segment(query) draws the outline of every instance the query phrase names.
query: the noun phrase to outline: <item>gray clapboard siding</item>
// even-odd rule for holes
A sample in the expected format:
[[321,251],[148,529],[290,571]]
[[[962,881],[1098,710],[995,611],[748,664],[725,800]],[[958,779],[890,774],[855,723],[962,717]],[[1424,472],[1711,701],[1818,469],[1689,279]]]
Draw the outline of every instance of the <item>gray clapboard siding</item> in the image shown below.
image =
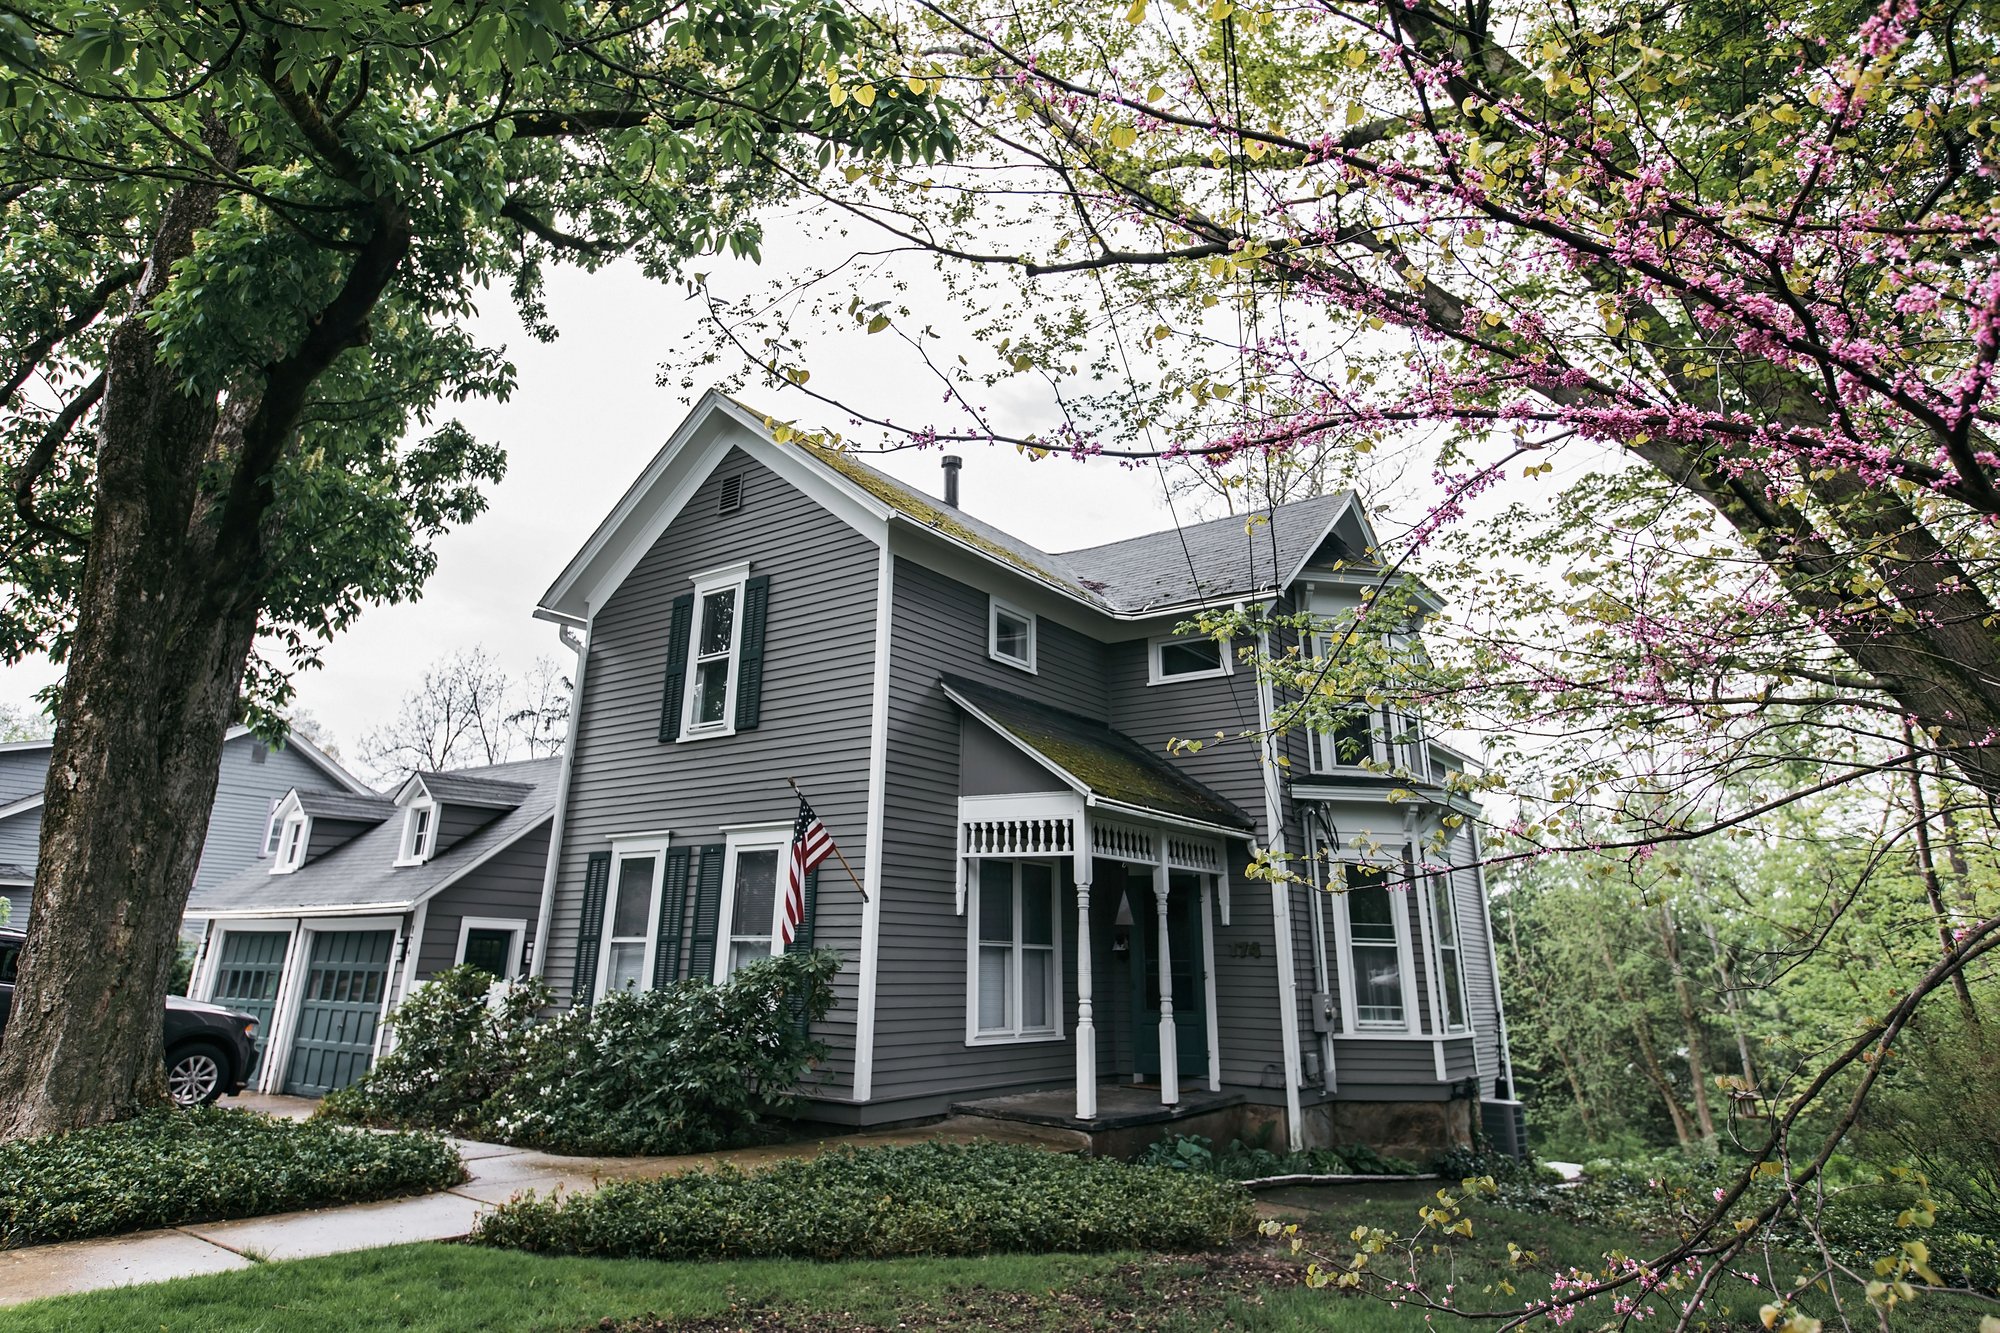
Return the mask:
[[456,964],[461,920],[466,916],[524,921],[523,968],[532,954],[534,930],[548,850],[548,832],[546,823],[429,900],[418,958],[417,976],[420,981]]
[[367,821],[334,819],[316,816],[310,820],[308,842],[305,858],[308,862],[318,858],[377,828],[377,823]]
[[[988,595],[900,556],[894,561],[885,844],[873,1083],[874,1097],[887,1099],[1014,1084],[1061,1083],[1073,1078],[1074,1054],[1068,1043],[966,1045],[967,921],[956,913],[956,816],[961,777],[961,713],[938,685],[941,673],[957,673],[1047,704],[1104,718],[1102,648],[1084,636],[1044,617],[1037,625],[1037,673],[1029,673],[991,660],[987,653]],[[1065,1030],[1073,1031],[1074,901],[1070,900],[1065,928]],[[1049,790],[1045,776],[1032,790]]]
[[31,871],[38,862],[41,809],[37,808],[22,812],[0,822],[0,865],[15,865]]
[[1498,982],[1493,971],[1494,954],[1488,949],[1491,938],[1490,911],[1480,888],[1478,871],[1472,863],[1475,856],[1471,835],[1461,828],[1450,844],[1451,879],[1459,912],[1465,967],[1468,1009],[1474,1033],[1477,1067],[1487,1096],[1495,1095],[1495,1082],[1504,1076],[1500,1037]]
[[1284,1089],[1285,1065],[1271,886],[1243,879],[1239,869],[1245,861],[1243,843],[1234,843],[1226,849],[1234,869],[1231,878],[1231,925],[1219,926],[1219,909],[1209,923],[1215,928],[1215,969],[1218,1030],[1221,1036],[1220,1071],[1224,1085]]
[[23,929],[26,925],[32,890],[25,887],[0,888],[0,902],[6,902],[7,912],[0,919],[0,924],[12,929]]
[[437,828],[432,855],[441,854],[501,816],[505,811],[495,809],[440,803],[436,810]]
[[[1358,1100],[1445,1100],[1449,1087],[1437,1081],[1432,1041],[1377,1038],[1337,1037],[1335,1043],[1340,1098]],[[1468,1049],[1466,1072],[1470,1072]],[[1469,1042],[1459,1042],[1469,1048]]]
[[[306,790],[344,790],[326,772],[292,749],[269,750],[258,738],[245,734],[224,743],[216,791],[195,884],[198,889],[217,885],[260,859],[273,805],[294,787]],[[315,851],[319,850],[320,824],[315,820]]]
[[[594,618],[577,721],[574,768],[558,865],[545,976],[561,990],[573,975],[586,858],[618,835],[669,829],[676,847],[720,842],[724,825],[790,820],[797,803],[783,779],[795,777],[858,874],[863,874],[878,553],[875,545],[739,450],[731,450]],[[683,743],[658,740],[671,602],[691,589],[691,575],[745,559],[770,579],[760,726],[750,732]],[[816,913],[816,944],[839,951],[846,961],[836,982],[837,1008],[814,1032],[834,1048],[827,1087],[836,1096],[851,1086],[861,902],[836,861],[823,866]],[[723,480],[744,477],[742,509],[727,516],[718,512]]]
[[43,790],[52,752],[49,744],[22,744],[19,748],[0,747],[0,808]]
[[[1208,786],[1253,816],[1261,832],[1264,821],[1264,792],[1254,733],[1259,729],[1259,715],[1254,671],[1239,661],[1232,676],[1148,685],[1150,644],[1143,638],[1109,645],[1105,651],[1111,725],[1155,752],[1191,779]],[[1204,741],[1201,752],[1169,754],[1168,744],[1175,739]],[[1248,647],[1247,638],[1234,647]]]

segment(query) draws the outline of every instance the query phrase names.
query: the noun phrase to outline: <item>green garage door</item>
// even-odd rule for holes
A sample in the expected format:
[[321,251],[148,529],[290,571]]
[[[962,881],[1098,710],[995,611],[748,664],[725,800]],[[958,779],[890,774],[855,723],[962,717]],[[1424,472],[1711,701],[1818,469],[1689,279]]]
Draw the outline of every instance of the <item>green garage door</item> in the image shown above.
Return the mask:
[[354,1082],[369,1067],[387,982],[393,939],[392,931],[315,933],[283,1091],[289,1094],[316,1097]]
[[228,930],[224,933],[211,1002],[255,1015],[259,1025],[257,1037],[260,1048],[269,1038],[274,1006],[290,937],[289,932]]

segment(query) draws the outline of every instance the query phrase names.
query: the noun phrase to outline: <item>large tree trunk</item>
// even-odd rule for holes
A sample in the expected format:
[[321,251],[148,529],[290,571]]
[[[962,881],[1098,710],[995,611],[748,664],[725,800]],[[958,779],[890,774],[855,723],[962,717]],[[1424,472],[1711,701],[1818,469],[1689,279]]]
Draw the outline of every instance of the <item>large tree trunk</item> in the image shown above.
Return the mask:
[[214,400],[185,396],[160,358],[143,315],[216,207],[216,190],[192,187],[173,197],[162,218],[134,306],[110,338],[99,426],[95,510],[45,795],[39,864],[24,958],[0,1063],[0,1139],[50,1133],[123,1116],[165,1099],[161,1018],[181,917],[196,872],[213,798],[220,754],[254,631],[255,611],[220,614],[190,530],[200,503],[199,475],[219,422]]
[[1700,1019],[1682,959],[1677,929],[1668,906],[1663,901],[1658,914],[1663,948],[1673,981],[1685,1044],[1697,1125],[1704,1143],[1712,1147],[1716,1138],[1716,1130],[1707,1094],[1707,1061]]
[[1693,1134],[1687,1114],[1665,1073],[1651,1034],[1643,1005],[1636,1002],[1620,974],[1607,937],[1600,926],[1597,931],[1601,960],[1612,981],[1618,999],[1626,1011],[1643,1073],[1660,1097],[1669,1114],[1679,1145],[1685,1148],[1693,1146]]

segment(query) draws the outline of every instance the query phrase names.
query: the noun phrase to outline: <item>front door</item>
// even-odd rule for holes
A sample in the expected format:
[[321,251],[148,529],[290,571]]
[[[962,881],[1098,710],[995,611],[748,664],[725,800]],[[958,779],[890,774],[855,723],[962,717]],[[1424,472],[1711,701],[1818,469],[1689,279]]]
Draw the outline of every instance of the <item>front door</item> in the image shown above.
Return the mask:
[[314,933],[309,968],[302,992],[284,1091],[293,1095],[316,1097],[351,1084],[368,1069],[381,1013],[394,937],[393,931]]
[[252,1014],[258,1021],[259,1046],[269,1041],[275,1002],[290,937],[289,931],[241,931],[225,930],[215,974],[216,980],[210,999],[214,1003]]
[[[1208,1071],[1207,1031],[1200,880],[1197,875],[1175,871],[1170,874],[1168,904],[1169,972],[1172,988],[1178,1072],[1182,1080],[1205,1078]],[[1131,931],[1133,1042],[1136,1074],[1143,1079],[1160,1078],[1159,1031],[1160,999],[1157,910],[1150,869],[1137,867],[1130,870],[1127,889],[1133,921]]]

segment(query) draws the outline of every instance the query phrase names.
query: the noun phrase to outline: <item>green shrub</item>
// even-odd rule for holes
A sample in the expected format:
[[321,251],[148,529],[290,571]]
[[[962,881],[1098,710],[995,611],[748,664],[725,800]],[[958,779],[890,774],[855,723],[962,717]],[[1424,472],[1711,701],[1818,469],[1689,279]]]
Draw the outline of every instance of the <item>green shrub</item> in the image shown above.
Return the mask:
[[1859,1155],[1877,1163],[1907,1165],[1927,1176],[1931,1189],[1957,1214],[1985,1233],[2000,1235],[2000,1024],[1969,1024],[1956,1009],[1938,1003],[1924,1013],[1924,1021],[1901,1041],[1865,1106],[1856,1145]]
[[319,1115],[352,1122],[434,1128],[558,1152],[585,1154],[676,1154],[711,1150],[750,1141],[762,1119],[790,1107],[798,1083],[826,1050],[806,1029],[831,1009],[838,956],[825,951],[784,955],[746,965],[719,986],[697,977],[653,992],[615,992],[593,1006],[577,1007],[537,1020],[549,997],[537,984],[489,1005],[483,975],[457,968],[418,988],[395,1015],[398,1047],[356,1085],[323,1101]]
[[528,1199],[507,1204],[482,1219],[472,1236],[477,1243],[543,1253],[640,1257],[672,1260],[791,1256],[826,1260],[921,1255],[957,1256],[994,1252],[1090,1252],[1127,1248],[1171,1250],[1224,1244],[1248,1234],[1255,1222],[1248,1195],[1233,1184],[1198,1175],[1012,1146],[924,1144],[905,1147],[834,1150],[812,1160],[788,1160],[751,1175],[729,1167],[640,1182],[615,1181],[566,1201]]
[[463,1179],[457,1153],[449,1143],[424,1135],[362,1133],[333,1126],[283,1121],[244,1111],[204,1108],[186,1111],[153,1111],[120,1123],[60,1135],[0,1144],[0,1248],[394,1197],[443,1189]]
[[330,1119],[355,1123],[415,1126],[462,1134],[479,1133],[491,1099],[521,1071],[530,1031],[554,995],[538,978],[496,990],[496,978],[479,968],[459,966],[440,973],[416,988],[391,1016],[396,1044],[360,1081],[327,1095],[318,1114]]

